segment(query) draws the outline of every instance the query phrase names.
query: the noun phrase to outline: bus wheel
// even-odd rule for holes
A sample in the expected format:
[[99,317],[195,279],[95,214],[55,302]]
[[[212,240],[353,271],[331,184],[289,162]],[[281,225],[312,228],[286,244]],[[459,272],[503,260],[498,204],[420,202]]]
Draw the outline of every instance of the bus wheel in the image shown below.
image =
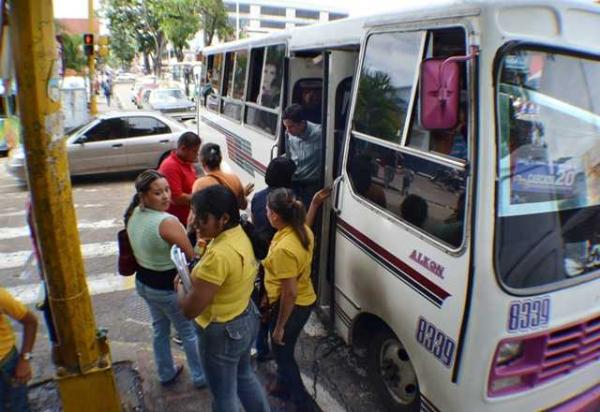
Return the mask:
[[417,376],[404,347],[391,331],[383,331],[376,335],[369,345],[368,362],[369,375],[380,397],[391,411],[406,412],[418,411],[420,407],[420,400]]

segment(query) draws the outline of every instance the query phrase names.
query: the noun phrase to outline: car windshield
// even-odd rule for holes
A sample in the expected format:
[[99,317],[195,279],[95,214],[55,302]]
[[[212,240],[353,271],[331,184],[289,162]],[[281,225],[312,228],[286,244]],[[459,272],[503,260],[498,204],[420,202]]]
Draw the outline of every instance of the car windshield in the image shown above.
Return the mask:
[[499,147],[496,246],[498,272],[503,283],[510,288],[523,289],[543,286],[555,288],[600,275],[600,92],[600,63],[598,57],[581,57],[520,47],[504,56],[500,63],[496,101],[498,114]]
[[155,90],[151,97],[151,100],[160,101],[172,101],[182,99],[184,98],[183,94],[180,90],[176,89],[167,89],[165,90]]

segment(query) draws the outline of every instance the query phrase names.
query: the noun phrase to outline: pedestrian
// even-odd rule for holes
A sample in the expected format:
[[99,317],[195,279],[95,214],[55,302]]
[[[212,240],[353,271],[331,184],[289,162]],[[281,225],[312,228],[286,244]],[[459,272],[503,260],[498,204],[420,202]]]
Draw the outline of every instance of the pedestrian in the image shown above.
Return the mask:
[[153,170],[146,170],[137,177],[135,183],[136,193],[125,214],[125,224],[133,252],[139,267],[136,273],[136,288],[138,293],[146,302],[150,311],[154,333],[153,340],[154,354],[160,382],[164,385],[172,384],[182,371],[184,365],[176,365],[173,360],[170,344],[171,323],[181,339],[191,373],[193,384],[198,388],[204,387],[206,383],[203,369],[200,362],[197,345],[197,339],[191,322],[185,318],[177,304],[177,297],[173,287],[173,280],[178,272],[170,258],[170,249],[173,244],[179,246],[189,260],[193,260],[194,252],[185,229],[176,217],[166,212],[171,202],[170,188],[166,178],[160,172]]
[[112,94],[112,84],[111,79],[107,77],[105,81],[103,83],[102,87],[105,98],[106,98],[107,106],[110,107]]
[[212,239],[199,262],[193,269],[191,290],[185,293],[180,283],[176,283],[181,308],[188,318],[195,318],[196,328],[199,338],[199,348],[209,387],[213,397],[213,412],[239,412],[241,403],[245,411],[258,412],[271,411],[265,393],[252,367],[250,350],[258,329],[259,316],[257,308],[250,299],[257,271],[257,262],[251,241],[240,224],[238,198],[224,185],[213,185],[194,194],[192,200],[194,220],[193,225],[197,229],[199,238]]
[[198,192],[207,187],[220,184],[225,186],[233,192],[238,200],[239,208],[243,210],[247,209],[247,197],[254,189],[254,184],[249,184],[244,187],[241,182],[238,176],[232,173],[227,173],[221,169],[222,155],[219,145],[212,143],[207,143],[202,146],[200,153],[200,160],[206,175],[199,178],[193,183],[192,193]]
[[165,176],[169,185],[171,192],[171,203],[168,207],[167,212],[177,217],[181,223],[185,226],[187,225],[190,208],[190,204],[192,193],[192,187],[197,177],[196,169],[194,164],[198,162],[198,155],[201,144],[201,139],[197,134],[188,131],[181,134],[178,140],[176,149],[172,151],[161,163],[158,170]]
[[298,366],[294,356],[294,351],[299,335],[307,321],[316,299],[316,295],[311,280],[311,264],[313,255],[314,239],[311,229],[305,224],[305,208],[290,189],[280,188],[270,193],[267,202],[267,216],[271,224],[277,231],[271,243],[267,257],[263,262],[265,269],[265,284],[268,300],[271,307],[271,340],[277,366],[277,381],[269,388],[272,395],[291,400],[296,406],[297,411],[313,410],[313,402],[303,385]]
[[[27,382],[32,378],[32,371],[30,363],[37,330],[37,318],[27,307],[12,297],[6,289],[0,287],[0,407],[0,411],[13,412],[26,412],[30,411],[27,396]],[[21,323],[23,327],[23,332],[20,352],[16,347],[16,339],[8,317]]]
[[286,130],[285,149],[285,155],[295,163],[297,167],[292,180],[292,188],[294,192],[300,199],[306,208],[310,201],[319,188],[322,169],[322,132],[321,125],[316,124],[306,120],[306,115],[302,106],[298,104],[293,104],[285,109],[282,116],[282,121]]

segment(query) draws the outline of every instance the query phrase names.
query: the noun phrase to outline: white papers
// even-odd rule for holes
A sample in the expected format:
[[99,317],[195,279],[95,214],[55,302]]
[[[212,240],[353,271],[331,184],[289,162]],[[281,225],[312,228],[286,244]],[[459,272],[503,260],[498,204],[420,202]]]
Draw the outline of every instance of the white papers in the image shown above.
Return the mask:
[[177,245],[173,245],[170,252],[170,257],[172,261],[175,265],[179,275],[182,281],[184,289],[187,292],[191,290],[191,280],[187,260],[184,253],[182,251]]

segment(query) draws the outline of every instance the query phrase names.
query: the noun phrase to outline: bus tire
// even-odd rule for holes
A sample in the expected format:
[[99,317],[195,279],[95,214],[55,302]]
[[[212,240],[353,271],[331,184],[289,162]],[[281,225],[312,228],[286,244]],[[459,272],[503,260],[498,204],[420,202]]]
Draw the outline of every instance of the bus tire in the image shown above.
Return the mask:
[[163,153],[160,157],[157,164],[156,169],[158,170],[163,161],[170,155],[171,151],[166,151],[168,152]]
[[389,411],[400,412],[409,412],[420,411],[420,399],[417,375],[404,347],[395,335],[390,330],[383,330],[376,335],[369,344],[367,365],[370,378],[375,390]]

